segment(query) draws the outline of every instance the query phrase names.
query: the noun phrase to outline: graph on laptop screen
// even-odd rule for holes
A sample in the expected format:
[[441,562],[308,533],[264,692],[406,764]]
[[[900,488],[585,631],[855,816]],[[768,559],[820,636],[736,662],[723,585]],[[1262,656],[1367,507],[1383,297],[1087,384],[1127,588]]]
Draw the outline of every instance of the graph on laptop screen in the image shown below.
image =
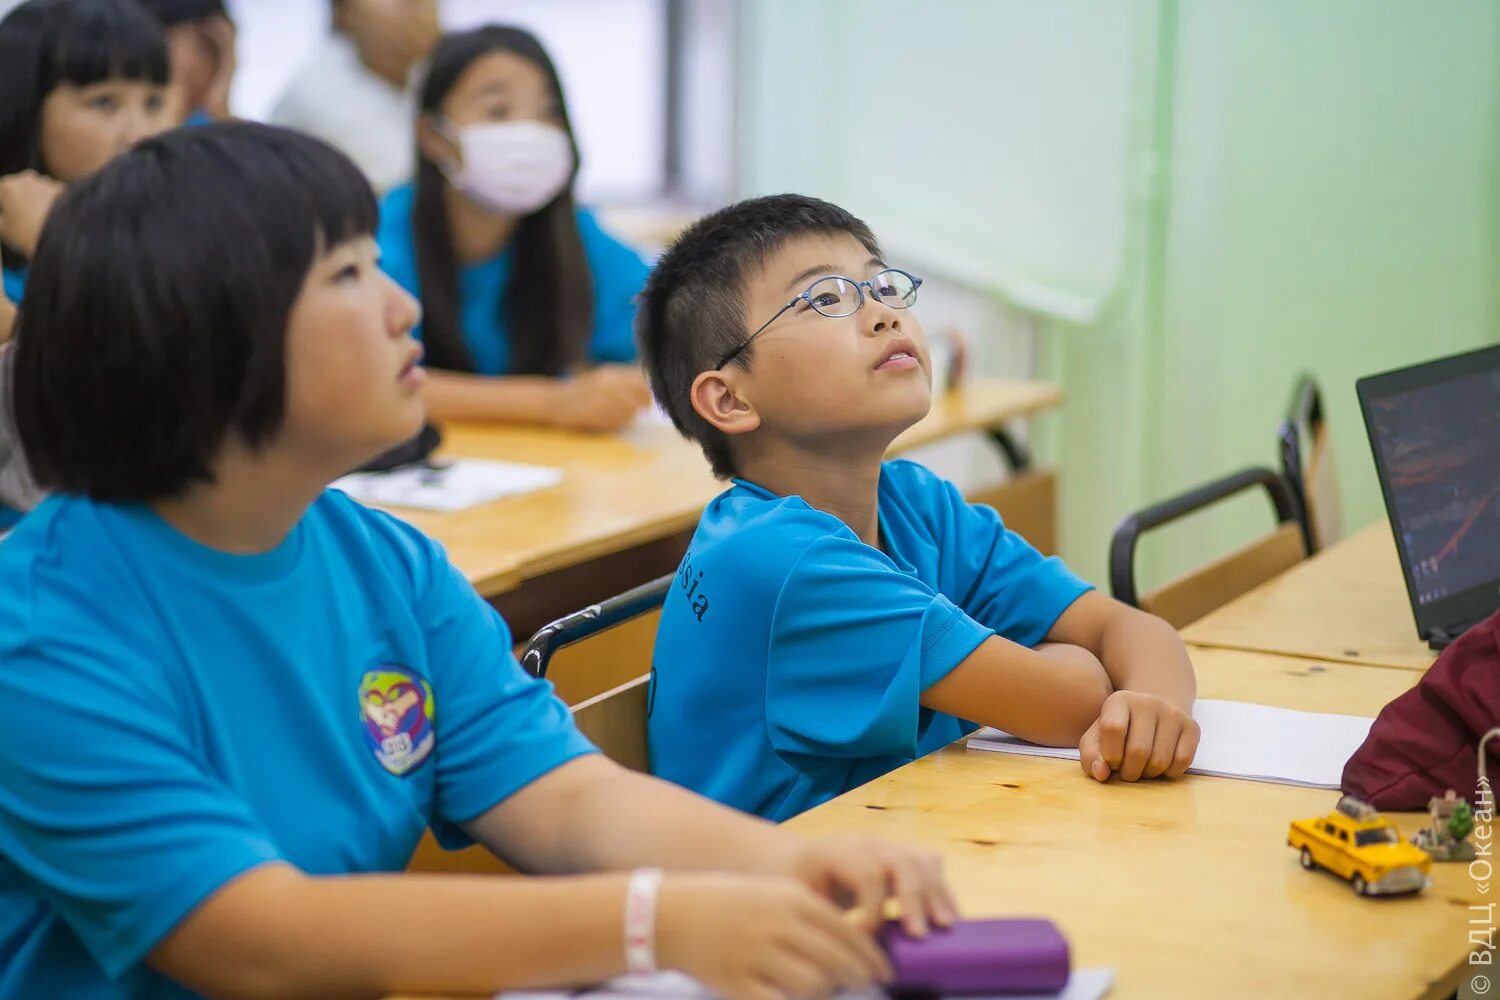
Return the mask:
[[1397,392],[1372,400],[1371,419],[1373,434],[1389,476],[1389,493],[1403,546],[1412,568],[1417,602],[1424,606],[1495,579],[1500,548],[1500,371],[1490,370],[1461,376],[1437,384]]

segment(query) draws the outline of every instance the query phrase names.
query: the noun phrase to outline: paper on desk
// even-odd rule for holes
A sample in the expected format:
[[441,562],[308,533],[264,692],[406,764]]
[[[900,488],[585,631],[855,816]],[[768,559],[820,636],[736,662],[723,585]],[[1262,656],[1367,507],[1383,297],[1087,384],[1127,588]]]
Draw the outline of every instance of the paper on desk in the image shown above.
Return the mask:
[[[681,974],[668,972],[649,975],[624,976],[591,989],[570,991],[515,991],[496,994],[495,1000],[571,1000],[581,997],[597,1000],[711,1000],[717,996],[691,978]],[[1113,986],[1114,970],[1109,968],[1074,969],[1066,988],[1061,993],[1028,995],[1006,994],[1003,1000],[1098,1000],[1106,995]],[[885,994],[877,989],[835,995],[842,1000],[884,1000]],[[969,997],[968,1000],[985,1000],[985,997]]]
[[556,485],[563,479],[561,469],[499,461],[472,459],[456,459],[433,467],[422,465],[402,467],[385,473],[356,473],[340,478],[331,485],[362,502],[445,512],[456,511],[504,497],[535,491]]
[[[1312,713],[1241,702],[1206,699],[1197,701],[1193,714],[1202,729],[1200,745],[1189,773],[1254,780],[1332,790],[1339,789],[1344,765],[1366,738],[1374,719],[1347,715]],[[1079,750],[1036,746],[992,728],[985,728],[971,737],[967,745],[973,749],[1079,760]]]

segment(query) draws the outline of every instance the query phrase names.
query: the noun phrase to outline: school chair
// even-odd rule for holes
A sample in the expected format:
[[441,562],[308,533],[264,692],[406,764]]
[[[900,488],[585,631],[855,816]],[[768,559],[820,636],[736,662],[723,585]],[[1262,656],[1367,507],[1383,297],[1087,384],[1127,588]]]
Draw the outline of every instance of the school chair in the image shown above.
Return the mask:
[[[644,655],[614,664],[614,670],[630,673],[630,679],[571,706],[575,724],[604,754],[621,765],[642,772],[649,771],[646,736],[647,697],[649,688],[650,649],[647,645]],[[520,659],[525,670],[537,678],[546,677],[555,654],[567,647],[581,648],[606,639],[614,631],[644,617],[658,610],[676,576],[666,576],[555,621],[539,630],[525,646]],[[443,850],[428,831],[423,836],[407,869],[414,872],[453,872],[471,874],[510,874],[514,871],[479,845],[452,852]]]
[[1331,452],[1332,447],[1319,385],[1310,374],[1302,374],[1297,378],[1286,415],[1278,429],[1278,442],[1283,474],[1297,504],[1307,550],[1309,556],[1343,537],[1342,508]]
[[[1201,486],[1125,517],[1116,529],[1110,545],[1109,570],[1112,594],[1119,600],[1161,617],[1179,629],[1305,559],[1307,551],[1295,498],[1283,477],[1268,468],[1249,468]],[[1272,532],[1239,549],[1143,595],[1138,595],[1135,578],[1135,557],[1140,536],[1228,498],[1256,488],[1266,491],[1278,520]]]
[[523,670],[552,682],[563,701],[576,706],[595,696],[614,689],[647,671],[654,643],[661,605],[674,575],[667,574],[541,627],[519,655]]
[[[656,579],[560,619],[540,629],[527,644],[521,656],[522,667],[535,677],[548,678],[556,654],[568,647],[603,641],[611,631],[649,616],[652,640],[629,656],[608,665],[607,670],[628,675],[630,679],[572,706],[576,726],[610,758],[637,771],[649,771],[646,748],[646,718],[651,649],[654,644],[654,625],[667,592],[676,579],[675,574]],[[597,660],[584,665],[597,685],[600,665]],[[570,672],[580,669],[572,663]]]
[[998,453],[1007,472],[1007,478],[997,485],[969,493],[965,498],[971,502],[991,506],[1000,514],[1007,528],[1014,530],[1045,555],[1057,554],[1056,507],[1057,474],[1054,469],[1036,465],[1028,447],[1003,428],[992,428],[987,435]]

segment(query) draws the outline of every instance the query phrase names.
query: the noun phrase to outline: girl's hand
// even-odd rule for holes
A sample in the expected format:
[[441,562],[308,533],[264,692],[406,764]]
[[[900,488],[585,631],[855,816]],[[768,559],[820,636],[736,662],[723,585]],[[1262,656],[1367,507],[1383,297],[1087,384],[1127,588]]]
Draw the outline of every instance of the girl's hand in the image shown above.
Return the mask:
[[623,427],[633,419],[638,411],[650,404],[651,394],[644,376],[636,367],[620,365],[602,365],[557,383],[557,398],[550,414],[554,425],[571,429],[598,432],[613,432]]
[[29,257],[34,255],[41,231],[54,203],[65,187],[62,183],[31,170],[26,170],[0,178],[0,242]]
[[835,906],[795,880],[744,875],[668,873],[660,885],[657,909],[657,965],[688,974],[728,1000],[774,1000],[824,997],[837,990],[858,989],[889,981],[892,971],[870,933],[845,920]]
[[840,905],[849,907],[866,930],[873,931],[883,923],[886,901],[893,898],[900,908],[903,927],[912,937],[924,937],[930,925],[949,927],[959,918],[957,908],[943,874],[941,858],[932,852],[867,837],[844,835],[808,841],[795,862],[794,876],[814,891]]

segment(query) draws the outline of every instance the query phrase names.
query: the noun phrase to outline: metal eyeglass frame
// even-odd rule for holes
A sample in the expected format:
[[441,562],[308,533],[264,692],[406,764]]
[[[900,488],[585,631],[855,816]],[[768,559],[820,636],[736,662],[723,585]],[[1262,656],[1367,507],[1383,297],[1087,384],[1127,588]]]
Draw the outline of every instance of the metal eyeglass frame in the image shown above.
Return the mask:
[[[747,349],[754,340],[786,312],[799,302],[806,301],[810,307],[820,315],[829,318],[843,318],[857,313],[866,302],[865,289],[870,289],[870,297],[896,309],[907,309],[914,303],[917,290],[923,285],[923,279],[898,268],[885,268],[867,281],[858,281],[843,275],[832,274],[818,278],[799,294],[782,306],[771,318],[720,360],[712,370],[719,370]],[[851,312],[831,315],[822,311],[812,301],[812,289],[823,282],[836,279],[843,280],[854,286],[857,296],[857,304]],[[884,301],[874,290],[873,282],[886,273],[898,273],[912,282],[912,302],[899,304]]]

